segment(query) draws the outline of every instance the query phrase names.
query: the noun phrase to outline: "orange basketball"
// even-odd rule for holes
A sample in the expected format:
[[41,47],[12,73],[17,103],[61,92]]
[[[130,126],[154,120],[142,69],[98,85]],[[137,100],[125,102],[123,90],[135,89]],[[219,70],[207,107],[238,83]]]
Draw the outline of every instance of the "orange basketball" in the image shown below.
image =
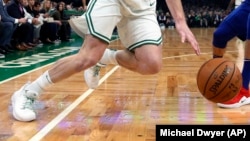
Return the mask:
[[227,101],[233,98],[239,91],[242,85],[242,76],[240,71],[236,64],[234,62],[227,60],[223,58],[214,58],[216,59],[211,59],[205,62],[200,68],[197,75],[197,82],[198,88],[202,95],[208,100],[217,103],[222,103]]

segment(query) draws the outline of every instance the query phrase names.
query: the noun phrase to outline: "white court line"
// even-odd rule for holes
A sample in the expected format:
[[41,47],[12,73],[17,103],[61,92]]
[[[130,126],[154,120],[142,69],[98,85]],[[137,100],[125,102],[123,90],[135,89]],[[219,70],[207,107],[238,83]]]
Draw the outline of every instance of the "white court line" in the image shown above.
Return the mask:
[[[169,57],[165,57],[161,59],[169,59],[169,58],[175,58],[176,57],[180,58],[180,57],[195,56],[196,54],[185,54],[185,55],[178,55],[178,56],[169,56]],[[212,52],[201,53],[202,56],[202,54],[205,55],[205,54],[212,54]],[[237,52],[237,51],[227,51],[227,52]],[[212,57],[212,56],[211,57]],[[212,59],[212,58],[211,59]]]
[[[185,54],[185,55],[171,56],[162,58],[162,59],[166,59],[178,57],[178,58],[183,57],[191,56],[195,56],[197,54]],[[201,53],[201,55],[204,54],[211,54],[211,52],[206,52],[208,53]]]
[[[40,140],[49,132],[61,121],[73,110],[87,97],[95,90],[93,89],[89,89],[85,92],[69,106],[56,117],[43,128],[35,135],[28,141],[38,141]],[[114,67],[100,79],[99,84],[99,85],[104,82],[107,78],[115,72],[120,66],[116,66]]]

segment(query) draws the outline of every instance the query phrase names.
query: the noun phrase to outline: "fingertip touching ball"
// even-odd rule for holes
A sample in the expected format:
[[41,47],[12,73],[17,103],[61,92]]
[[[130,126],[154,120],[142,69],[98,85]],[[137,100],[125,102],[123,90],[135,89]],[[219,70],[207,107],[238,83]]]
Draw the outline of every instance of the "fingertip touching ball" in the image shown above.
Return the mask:
[[215,103],[222,103],[230,100],[236,96],[240,89],[242,85],[242,76],[240,71],[236,64],[234,62],[227,60],[223,58],[215,58],[207,61],[201,66],[198,72],[197,77],[197,82],[198,88],[200,92],[206,99]]

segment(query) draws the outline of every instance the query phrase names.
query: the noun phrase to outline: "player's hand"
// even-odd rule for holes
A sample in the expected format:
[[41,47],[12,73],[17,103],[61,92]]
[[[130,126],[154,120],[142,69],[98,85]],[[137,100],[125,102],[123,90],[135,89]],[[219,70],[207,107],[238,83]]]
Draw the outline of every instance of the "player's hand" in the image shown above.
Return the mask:
[[175,25],[178,32],[181,37],[181,40],[183,43],[187,41],[188,42],[190,43],[194,50],[197,55],[200,55],[200,50],[199,45],[194,35],[191,31],[190,29],[185,22],[176,22]]

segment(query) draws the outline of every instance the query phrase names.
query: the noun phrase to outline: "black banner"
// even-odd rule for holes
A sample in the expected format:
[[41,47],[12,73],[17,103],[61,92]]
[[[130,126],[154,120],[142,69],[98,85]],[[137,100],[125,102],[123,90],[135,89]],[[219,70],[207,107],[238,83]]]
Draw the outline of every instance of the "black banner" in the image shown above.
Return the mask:
[[220,141],[229,140],[238,140],[236,141],[246,140],[250,141],[250,125],[156,125],[156,141],[161,141],[171,139],[185,139],[189,139],[187,138],[194,139],[217,140],[222,140]]

